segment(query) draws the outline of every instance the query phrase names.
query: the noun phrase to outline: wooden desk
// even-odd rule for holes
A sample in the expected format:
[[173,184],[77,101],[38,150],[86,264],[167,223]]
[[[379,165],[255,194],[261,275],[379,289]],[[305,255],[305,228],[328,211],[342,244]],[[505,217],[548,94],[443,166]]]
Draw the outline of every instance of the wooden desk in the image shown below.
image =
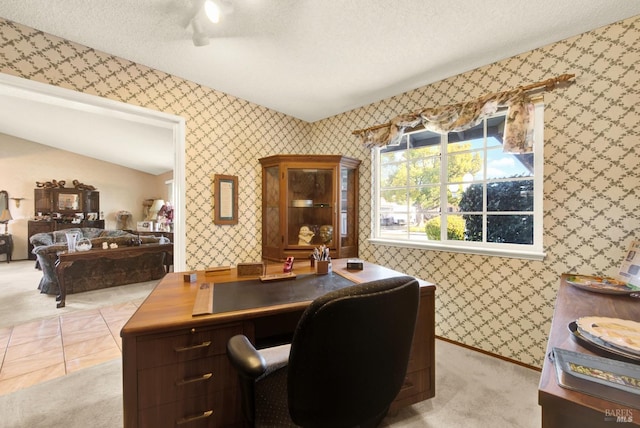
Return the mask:
[[[208,276],[198,271],[196,283],[184,283],[182,273],[170,273],[163,279],[122,329],[124,426],[128,428],[137,427],[172,427],[176,426],[203,427],[242,426],[242,418],[236,374],[226,359],[226,342],[235,334],[245,334],[254,344],[269,343],[270,339],[291,335],[302,313],[310,302],[299,302],[195,317],[191,316],[198,285],[205,282],[222,283],[257,277],[237,277],[236,269]],[[433,397],[435,393],[435,285],[421,281],[421,298],[415,335],[405,383],[390,411]],[[333,260],[333,271],[357,283],[402,275],[398,272],[366,262],[364,271],[346,271],[346,259]],[[309,267],[298,264],[294,267],[297,274],[312,273]],[[281,272],[281,264],[268,266],[268,273]]]
[[[554,364],[548,357],[549,352],[555,347],[566,349],[587,354],[593,354],[570,337],[568,324],[583,316],[604,316],[640,321],[640,300],[625,296],[615,296],[595,293],[579,289],[566,283],[566,275],[563,274],[558,292],[547,349],[539,386],[539,403],[542,407],[542,428],[586,428],[624,426],[640,426],[640,397],[636,409],[560,387],[557,383]],[[616,424],[616,415],[632,415],[633,423]]]
[[81,260],[92,260],[105,258],[108,259],[119,259],[136,257],[143,254],[158,253],[164,253],[166,258],[173,254],[173,244],[145,244],[137,246],[126,246],[110,249],[92,249],[88,251],[62,252],[58,255],[58,259],[56,263],[56,275],[58,280],[59,290],[59,294],[56,299],[58,301],[57,308],[65,307],[66,301],[66,287],[65,270],[75,262]]

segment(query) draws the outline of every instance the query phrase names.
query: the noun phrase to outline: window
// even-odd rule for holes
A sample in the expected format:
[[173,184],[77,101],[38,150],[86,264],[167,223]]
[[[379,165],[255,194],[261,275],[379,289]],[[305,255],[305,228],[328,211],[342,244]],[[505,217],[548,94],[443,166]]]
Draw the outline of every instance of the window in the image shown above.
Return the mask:
[[544,256],[542,244],[543,104],[537,103],[535,110],[534,152],[526,154],[504,153],[502,147],[506,111],[501,111],[468,130],[444,135],[425,130],[407,133],[400,145],[374,149],[374,221],[372,242],[403,246],[542,260]]

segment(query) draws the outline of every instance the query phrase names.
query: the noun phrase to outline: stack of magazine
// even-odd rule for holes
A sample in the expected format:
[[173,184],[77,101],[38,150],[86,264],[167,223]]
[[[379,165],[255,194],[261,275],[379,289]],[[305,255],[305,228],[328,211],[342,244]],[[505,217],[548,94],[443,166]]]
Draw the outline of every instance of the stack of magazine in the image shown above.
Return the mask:
[[553,353],[558,381],[560,386],[619,403],[633,408],[640,409],[640,365],[580,353],[558,348],[553,348]]

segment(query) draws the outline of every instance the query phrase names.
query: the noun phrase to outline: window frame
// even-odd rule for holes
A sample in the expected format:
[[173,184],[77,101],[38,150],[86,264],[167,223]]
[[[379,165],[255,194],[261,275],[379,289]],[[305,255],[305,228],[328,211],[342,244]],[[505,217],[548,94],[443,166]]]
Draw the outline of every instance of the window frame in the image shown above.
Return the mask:
[[[534,260],[543,260],[545,256],[543,244],[543,219],[544,139],[544,105],[542,101],[534,102],[534,163],[533,183],[534,188],[533,201],[533,244],[512,244],[485,242],[487,229],[483,227],[483,242],[450,240],[446,240],[446,229],[444,220],[441,230],[441,240],[437,241],[411,240],[408,236],[404,239],[381,237],[380,210],[380,197],[381,151],[384,147],[372,149],[372,199],[371,236],[368,240],[371,244],[472,254]],[[448,138],[448,133],[440,136],[440,178],[441,199],[446,199],[446,165]],[[483,209],[483,216],[491,215],[484,204]],[[442,215],[442,207],[448,206],[440,203],[440,211]],[[500,112],[491,117],[498,116],[505,113]],[[483,183],[491,182],[485,177]],[[485,155],[484,164],[485,169],[487,160]]]

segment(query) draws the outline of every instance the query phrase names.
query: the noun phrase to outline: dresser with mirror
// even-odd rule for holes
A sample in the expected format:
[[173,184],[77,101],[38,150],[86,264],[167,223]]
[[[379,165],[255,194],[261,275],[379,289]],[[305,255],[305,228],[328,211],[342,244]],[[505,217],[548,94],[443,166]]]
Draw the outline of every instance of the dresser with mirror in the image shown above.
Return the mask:
[[[104,228],[105,224],[100,214],[100,196],[99,191],[80,188],[48,187],[34,188],[34,218],[28,222],[28,238],[37,233],[50,232],[63,229],[89,227]],[[28,259],[33,260],[37,259],[32,253],[33,247],[29,241],[28,246]]]

